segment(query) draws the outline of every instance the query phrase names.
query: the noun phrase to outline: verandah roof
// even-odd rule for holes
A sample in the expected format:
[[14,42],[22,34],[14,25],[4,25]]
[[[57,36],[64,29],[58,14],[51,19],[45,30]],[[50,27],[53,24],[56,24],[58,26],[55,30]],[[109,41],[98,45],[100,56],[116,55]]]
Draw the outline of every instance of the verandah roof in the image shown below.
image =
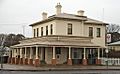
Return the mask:
[[93,38],[87,37],[73,36],[65,36],[54,35],[50,36],[46,36],[34,38],[24,40],[20,42],[21,43],[13,46],[12,47],[12,48],[23,47],[27,47],[42,46],[48,47],[51,46],[56,46],[69,47],[67,46],[76,47],[90,47],[94,48],[99,47],[104,48],[106,47],[102,47],[91,42],[91,39]]

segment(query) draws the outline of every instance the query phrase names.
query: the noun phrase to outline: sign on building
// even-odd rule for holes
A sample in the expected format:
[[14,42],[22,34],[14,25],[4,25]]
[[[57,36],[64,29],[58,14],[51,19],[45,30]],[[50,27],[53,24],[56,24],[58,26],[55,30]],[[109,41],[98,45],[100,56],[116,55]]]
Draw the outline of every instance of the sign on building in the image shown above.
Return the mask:
[[107,38],[105,39],[107,39],[107,43],[110,43],[111,41],[111,34],[107,34]]

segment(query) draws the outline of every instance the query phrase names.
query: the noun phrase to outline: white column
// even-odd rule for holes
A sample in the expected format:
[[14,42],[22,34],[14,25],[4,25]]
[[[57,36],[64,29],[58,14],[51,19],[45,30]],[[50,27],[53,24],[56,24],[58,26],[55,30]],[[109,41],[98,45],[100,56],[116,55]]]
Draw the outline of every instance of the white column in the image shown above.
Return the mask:
[[23,56],[22,51],[24,49],[20,48],[20,58],[24,57]]
[[100,59],[100,48],[98,48],[98,59]]
[[12,57],[14,57],[14,49],[12,49]]
[[27,58],[27,47],[25,47],[25,58]]
[[69,47],[69,58],[67,59],[71,59],[71,47]]
[[33,51],[32,52],[32,47],[30,47],[30,59],[32,59]]
[[17,59],[18,52],[18,48],[16,48],[15,51],[15,56]]
[[11,50],[9,50],[9,57],[11,57]]
[[84,47],[84,59],[86,59],[86,53],[85,55],[86,52]]
[[51,59],[55,59],[55,47],[53,47],[53,58]]
[[38,46],[36,46],[36,59],[38,59]]

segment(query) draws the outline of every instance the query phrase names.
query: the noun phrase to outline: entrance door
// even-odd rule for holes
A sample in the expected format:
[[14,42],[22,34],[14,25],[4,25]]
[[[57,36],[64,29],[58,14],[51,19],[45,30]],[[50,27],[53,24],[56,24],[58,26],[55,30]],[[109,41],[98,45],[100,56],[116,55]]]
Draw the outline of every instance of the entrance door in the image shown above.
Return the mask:
[[59,47],[56,47],[56,56],[57,64],[61,64],[61,49],[63,48]]
[[88,60],[88,64],[92,64],[90,65],[95,64],[95,58],[96,58],[94,49],[89,49]]

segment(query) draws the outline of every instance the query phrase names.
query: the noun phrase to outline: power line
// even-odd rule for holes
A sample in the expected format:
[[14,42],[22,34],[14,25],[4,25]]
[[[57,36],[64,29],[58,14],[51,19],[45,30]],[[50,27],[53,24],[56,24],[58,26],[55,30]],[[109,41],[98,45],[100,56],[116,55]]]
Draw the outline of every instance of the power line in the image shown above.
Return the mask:
[[0,23],[0,25],[24,25],[22,24],[26,25],[24,24],[29,25],[26,23]]

